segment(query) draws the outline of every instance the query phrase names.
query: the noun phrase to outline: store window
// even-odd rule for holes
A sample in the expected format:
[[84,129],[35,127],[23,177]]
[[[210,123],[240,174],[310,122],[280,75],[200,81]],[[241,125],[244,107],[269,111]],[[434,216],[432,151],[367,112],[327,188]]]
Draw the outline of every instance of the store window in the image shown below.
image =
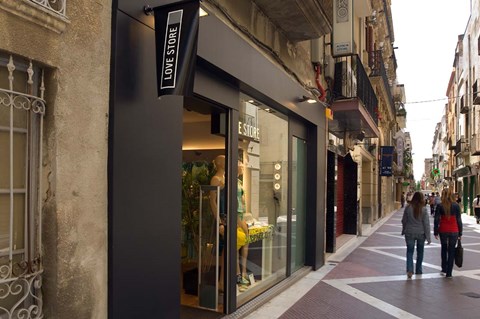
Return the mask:
[[288,185],[288,122],[285,116],[245,95],[241,95],[241,102],[238,127],[239,138],[238,165],[237,198],[237,304],[241,305],[260,293],[271,287],[286,277],[287,255],[287,207]]

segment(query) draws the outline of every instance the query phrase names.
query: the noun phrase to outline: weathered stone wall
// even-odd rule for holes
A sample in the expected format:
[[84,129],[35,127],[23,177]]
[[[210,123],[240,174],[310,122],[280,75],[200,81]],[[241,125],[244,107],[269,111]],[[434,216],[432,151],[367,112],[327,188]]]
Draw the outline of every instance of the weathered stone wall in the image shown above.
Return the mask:
[[103,1],[79,0],[67,1],[67,20],[56,18],[33,5],[27,0],[0,0],[0,50],[26,57],[47,66],[46,89],[47,110],[45,119],[43,169],[44,173],[43,188],[44,272],[43,289],[45,318],[107,318],[107,164],[111,10],[111,0]]

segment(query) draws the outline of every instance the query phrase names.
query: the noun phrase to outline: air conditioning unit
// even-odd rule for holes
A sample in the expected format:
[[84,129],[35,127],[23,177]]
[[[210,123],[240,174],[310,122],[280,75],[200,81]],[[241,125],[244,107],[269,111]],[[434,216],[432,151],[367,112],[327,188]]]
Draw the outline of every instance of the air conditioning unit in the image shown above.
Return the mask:
[[326,55],[325,58],[325,72],[324,70],[325,77],[332,79],[334,78],[335,74],[335,59],[330,55]]

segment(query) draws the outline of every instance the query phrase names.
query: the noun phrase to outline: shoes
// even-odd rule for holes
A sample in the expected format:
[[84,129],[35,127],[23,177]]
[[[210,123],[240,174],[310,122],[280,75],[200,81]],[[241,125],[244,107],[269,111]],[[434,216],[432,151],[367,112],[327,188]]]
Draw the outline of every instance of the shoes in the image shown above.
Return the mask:
[[238,274],[237,277],[237,284],[240,285],[245,285],[245,286],[250,284],[250,282],[240,274]]
[[444,277],[448,278],[452,278],[452,275],[447,275]]
[[407,272],[407,276],[409,279],[412,278],[413,272]]
[[441,276],[445,276],[446,274],[446,272],[442,271],[440,273]]
[[422,275],[424,273],[422,272],[417,272],[414,274],[418,275]]

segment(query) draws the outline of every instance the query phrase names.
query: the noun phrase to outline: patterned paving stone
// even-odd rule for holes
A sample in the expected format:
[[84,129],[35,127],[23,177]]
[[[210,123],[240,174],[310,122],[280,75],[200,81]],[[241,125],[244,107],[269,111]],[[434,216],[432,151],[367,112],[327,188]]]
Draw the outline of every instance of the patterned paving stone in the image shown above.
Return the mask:
[[[423,275],[414,275],[412,279],[407,279],[405,272],[405,259],[406,250],[404,238],[400,234],[400,221],[404,210],[398,210],[385,219],[367,238],[358,237],[354,239],[358,244],[338,261],[338,256],[332,255],[323,268],[308,275],[305,279],[304,285],[309,288],[302,295],[297,288],[294,295],[286,291],[281,295],[284,300],[297,300],[292,305],[284,306],[284,311],[279,314],[278,309],[281,305],[275,303],[275,299],[246,318],[252,319],[275,318],[288,319],[307,318],[433,318],[437,319],[450,318],[480,318],[480,225],[477,225],[473,217],[462,215],[465,229],[462,243],[465,248],[463,268],[454,267],[453,278],[445,278],[440,273],[440,248],[439,241],[435,240],[432,233],[432,244],[425,247],[425,254],[423,266]],[[276,307],[276,317],[269,316],[269,307]]]

